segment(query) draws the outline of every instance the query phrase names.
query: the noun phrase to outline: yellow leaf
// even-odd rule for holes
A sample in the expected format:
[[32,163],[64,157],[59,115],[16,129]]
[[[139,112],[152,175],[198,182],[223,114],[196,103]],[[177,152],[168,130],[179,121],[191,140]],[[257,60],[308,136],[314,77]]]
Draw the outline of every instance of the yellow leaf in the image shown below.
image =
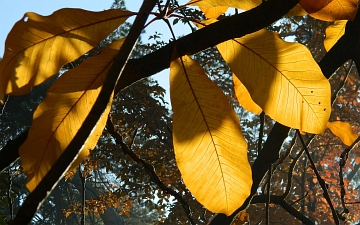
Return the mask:
[[[211,18],[214,19],[218,17],[218,16],[222,14],[221,11],[225,12],[224,9],[229,7],[236,8],[243,10],[249,10],[258,6],[262,3],[263,0],[224,0],[220,1],[216,0],[191,0],[188,4],[192,5],[197,6],[203,11],[207,18]],[[301,7],[301,5],[297,4],[288,14],[288,15],[295,16],[302,16],[308,13]],[[213,12],[209,12],[204,10],[214,10]]]
[[343,143],[348,146],[351,146],[353,143],[358,137],[358,136],[353,130],[350,124],[346,122],[339,121],[335,121],[333,122],[328,122],[327,124],[327,128],[329,128],[333,134],[340,138]]
[[329,51],[343,35],[345,32],[345,25],[346,27],[347,20],[337,20],[339,21],[335,21],[335,23],[326,28],[326,37],[324,41],[324,44],[326,51]]
[[245,200],[249,196],[252,183],[251,169],[247,157],[247,145],[242,134],[237,115],[229,105],[227,99],[219,87],[210,80],[206,75],[203,69],[193,60],[188,55],[182,58],[184,65],[179,58],[171,62],[170,67],[170,90],[173,113],[173,136],[174,148],[177,164],[186,185],[198,201],[211,211],[228,215],[234,212]]
[[18,95],[29,93],[32,87],[38,85],[54,76],[63,65],[76,59],[90,50],[134,13],[114,9],[98,12],[91,12],[80,9],[66,9],[58,10],[49,16],[41,16],[35,13],[30,12],[26,13],[22,19],[15,24],[8,36],[5,45],[5,51],[4,56],[0,63],[0,102],[2,102],[5,94]]
[[299,129],[305,132],[318,134],[324,132],[331,111],[330,98],[330,85],[327,79],[323,75],[319,67],[306,47],[297,43],[289,43],[285,42],[276,34],[263,29],[257,32],[232,40],[227,41],[217,45],[219,51],[234,73],[246,87],[255,103],[261,107],[265,113],[280,123],[293,128]]
[[246,88],[236,76],[236,75],[233,74],[232,76],[234,84],[234,87],[235,93],[239,103],[240,103],[243,108],[255,114],[259,114],[263,111],[262,110],[252,99],[249,92],[248,92]]
[[357,12],[358,6],[357,8],[358,2],[358,0],[332,0],[331,2],[317,12],[312,13],[308,14],[312,17],[320,20],[332,22],[338,20],[352,20],[354,19]]
[[228,10],[228,6],[221,6],[213,7],[209,7],[199,6],[200,10],[204,13],[207,18],[212,18],[216,19],[217,18],[222,14],[226,12]]
[[67,218],[70,216],[72,212],[66,212],[65,215],[66,219]]
[[288,15],[293,16],[303,16],[307,14],[307,13],[300,4],[297,4],[295,7],[288,12]]
[[[35,111],[33,117],[33,123],[29,130],[28,138],[20,148],[19,152],[24,170],[28,178],[27,188],[31,191],[36,187],[69,144],[84,121],[96,100],[101,88],[102,84],[111,65],[114,57],[120,48],[123,40],[120,40],[113,43],[101,52],[102,53],[85,61],[77,67],[63,74],[49,89],[45,99],[38,107]],[[74,168],[89,154],[89,150],[94,148],[105,126],[110,108],[112,102],[110,102],[82,149],[80,154],[71,167]]]
[[258,6],[262,3],[262,0],[220,0],[222,1],[216,0],[199,0],[201,1],[196,0],[192,0],[187,4],[189,4],[201,7],[205,7],[209,8],[214,7],[224,6],[242,9],[243,10],[249,10]]
[[250,223],[250,219],[249,214],[245,211],[247,210],[244,210],[239,213],[237,217],[236,217],[231,225],[243,225],[248,224]]
[[305,12],[312,13],[316,12],[320,10],[326,6],[331,2],[334,0],[315,0],[317,1],[309,0],[300,0],[299,4],[307,11]]

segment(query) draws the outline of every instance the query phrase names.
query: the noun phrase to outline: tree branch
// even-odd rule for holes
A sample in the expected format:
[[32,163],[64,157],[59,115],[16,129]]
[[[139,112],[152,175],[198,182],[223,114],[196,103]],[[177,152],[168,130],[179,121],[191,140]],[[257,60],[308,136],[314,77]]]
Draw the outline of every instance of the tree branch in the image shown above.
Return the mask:
[[[295,209],[288,203],[284,200],[283,196],[279,196],[271,195],[270,198],[270,203],[277,204],[281,206],[284,209],[290,214],[296,218],[303,222],[303,224],[312,225],[316,224],[307,217],[300,212]],[[259,196],[254,196],[252,200],[251,199],[251,204],[264,203],[267,201],[268,197],[267,195],[257,195]]]
[[335,224],[339,224],[339,218],[337,212],[334,207],[331,200],[330,196],[328,192],[327,183],[326,185],[325,181],[321,176],[316,168],[315,163],[314,163],[305,143],[301,135],[299,130],[297,130],[297,133],[300,140],[304,149],[308,159],[310,163],[310,166],[314,172],[319,183],[323,191],[323,195],[327,202],[332,212],[333,217]]
[[[183,54],[193,54],[232,38],[237,38],[258,30],[269,25],[279,19],[291,9],[299,0],[271,0],[263,2],[260,6],[248,11],[220,21],[177,40]],[[125,67],[124,74],[120,79],[116,88],[116,93],[135,82],[139,80],[152,75],[169,67],[174,43],[170,43],[162,48],[150,54],[139,59],[130,60]],[[267,163],[278,158],[278,154],[281,146],[288,133],[289,128],[277,123],[276,122],[263,148],[263,154],[260,154],[253,166],[254,181],[252,193],[256,193],[256,189],[266,172],[261,168],[268,168],[265,164],[261,164],[261,162]],[[334,71],[348,58],[356,57],[352,55],[343,56],[338,54],[345,54],[348,49],[348,44],[344,41],[338,41],[328,53],[324,57],[319,64],[325,76],[329,78]],[[13,161],[18,158],[18,154],[9,159],[4,157],[5,153],[8,148],[4,147],[0,152],[0,165],[6,167]],[[224,216],[219,215],[220,222],[210,224],[230,224],[233,217],[228,218],[225,220],[221,220]],[[356,32],[356,29],[346,29],[345,35],[352,36],[351,32]],[[19,147],[23,142],[19,137],[13,140]],[[250,201],[251,197],[244,203],[244,209]],[[8,151],[14,151],[19,148],[12,148]],[[275,156],[269,160],[268,155]],[[270,143],[274,143],[276,147],[272,147]],[[359,24],[358,19],[353,22]],[[355,52],[351,48],[349,52]]]
[[[257,31],[270,25],[280,19],[297,4],[299,0],[269,0],[263,2],[261,5],[248,11],[230,17],[209,25],[203,28],[185,36],[177,40],[177,47],[180,53],[179,57],[185,55],[192,55],[199,52],[233,38],[238,38]],[[175,44],[176,43],[172,42],[158,50],[139,59],[130,60],[126,67],[124,72],[126,75],[121,78],[115,92],[117,92],[137,81],[157,73],[169,67]]]
[[[114,138],[116,144],[120,145],[122,150],[125,155],[129,155],[132,159],[144,168],[146,173],[149,175],[151,181],[155,183],[161,190],[173,196],[182,206],[191,224],[194,225],[196,224],[191,215],[192,214],[189,206],[185,200],[183,198],[180,193],[179,193],[172,189],[168,187],[161,181],[157,175],[153,166],[142,159],[132,151],[129,148],[123,141],[121,136],[115,131],[114,126],[110,118],[110,116],[107,121],[107,123],[106,127],[111,136]],[[134,140],[135,136],[134,138],[131,140]]]
[[[233,38],[237,38],[259,30],[273,23],[279,19],[295,6],[299,0],[271,0],[263,2],[260,6],[253,9],[226,19],[219,21],[181,38],[176,40],[179,49],[182,54],[192,55],[215,45]],[[174,46],[174,42],[172,42],[154,52],[138,59],[132,59],[128,61],[124,70],[123,74],[120,78],[115,90],[116,94],[128,86],[140,80],[155,74],[169,67]],[[12,162],[19,157],[18,153],[10,155],[12,156],[7,158],[5,152],[10,152],[16,149],[5,146],[0,152],[0,169],[6,168]],[[19,146],[25,141],[17,138],[13,141]]]
[[145,0],[142,5],[138,14],[130,30],[128,35],[114,60],[114,62],[107,75],[99,95],[84,122],[70,143],[49,171],[37,186],[32,193],[30,193],[19,210],[12,224],[20,225],[30,223],[37,210],[48,196],[68,169],[79,153],[82,147],[105,110],[110,100],[117,82],[122,74],[129,57],[137,41],[140,36],[149,14],[152,10],[156,3],[156,0]]
[[18,148],[24,143],[26,139],[28,134],[28,130],[25,131],[20,134],[20,135],[13,140],[9,140],[5,146],[4,146],[0,152],[0,172],[2,172],[8,167],[9,167],[12,162],[16,161],[19,157]]

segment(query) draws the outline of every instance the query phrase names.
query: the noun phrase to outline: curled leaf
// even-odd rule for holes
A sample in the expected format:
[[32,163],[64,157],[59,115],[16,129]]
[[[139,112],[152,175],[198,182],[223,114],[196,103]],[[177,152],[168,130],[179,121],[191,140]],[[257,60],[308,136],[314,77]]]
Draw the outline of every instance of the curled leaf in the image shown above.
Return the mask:
[[335,21],[335,23],[326,28],[326,37],[324,41],[324,44],[326,51],[329,51],[344,34],[347,21],[345,20],[337,20],[339,21]]
[[343,143],[348,146],[351,146],[358,137],[358,136],[353,130],[350,124],[346,122],[339,121],[336,121],[332,122],[328,122],[327,124],[327,128],[329,128],[333,134],[340,138]]

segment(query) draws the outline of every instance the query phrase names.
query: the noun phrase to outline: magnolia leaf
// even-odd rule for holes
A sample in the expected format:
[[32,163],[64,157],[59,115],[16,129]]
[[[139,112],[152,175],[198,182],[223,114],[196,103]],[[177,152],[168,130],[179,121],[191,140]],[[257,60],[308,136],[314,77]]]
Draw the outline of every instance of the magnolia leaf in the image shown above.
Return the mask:
[[335,23],[326,28],[326,37],[324,41],[324,44],[326,51],[329,51],[344,34],[347,21],[348,20],[337,20],[339,21],[335,21]]
[[307,14],[307,13],[300,4],[297,4],[295,7],[288,12],[288,15],[293,16],[303,16]]
[[276,34],[263,29],[257,32],[232,40],[227,41],[217,45],[219,51],[234,73],[246,87],[255,103],[261,107],[265,113],[281,124],[307,132],[318,134],[324,132],[331,111],[330,98],[330,85],[327,79],[323,75],[318,65],[312,57],[311,53],[303,45],[296,43],[289,43],[285,42]]
[[229,215],[242,205],[250,193],[252,182],[251,168],[248,161],[247,154],[247,144],[242,134],[237,115],[230,106],[226,97],[218,86],[211,81],[206,75],[203,69],[193,60],[187,56],[182,57],[183,62],[179,59],[172,61],[170,65],[170,93],[173,112],[173,136],[174,148],[177,164],[185,184],[198,201],[211,211],[218,213],[223,213]]
[[234,84],[234,88],[236,96],[238,101],[244,109],[258,115],[259,114],[263,111],[262,110],[252,99],[249,92],[248,92],[246,88],[236,76],[236,75],[233,74],[232,76]]
[[329,128],[333,134],[340,138],[343,143],[348,146],[351,146],[358,137],[358,136],[353,130],[350,124],[346,122],[339,121],[336,121],[332,122],[328,122],[327,124],[327,128]]
[[242,9],[243,10],[249,10],[258,6],[262,3],[262,0],[240,0],[242,1],[236,0],[237,1],[231,0],[221,0],[223,1],[215,0],[191,0],[188,4],[201,7],[207,7],[207,8],[224,6]]
[[[28,178],[27,188],[31,191],[36,187],[69,144],[76,134],[85,120],[100,92],[101,87],[114,58],[122,44],[123,40],[119,40],[111,44],[98,55],[91,58],[85,61],[77,67],[63,74],[49,89],[45,99],[36,109],[33,116],[33,122],[29,130],[28,137],[24,144],[20,147],[19,152],[22,162],[22,166]],[[109,102],[108,106],[81,150],[81,153],[71,167],[74,168],[89,154],[89,150],[94,148],[105,126],[110,108],[112,102]]]
[[[226,7],[227,7],[237,8],[243,10],[249,10],[258,6],[262,3],[263,0],[235,0],[237,1],[231,0],[224,0],[220,1],[216,0],[191,0],[188,4],[192,5],[197,6],[203,11],[207,18],[215,19],[216,18],[223,13],[219,13]],[[294,16],[302,16],[306,14],[306,11],[298,4],[287,14]],[[207,8],[214,10],[215,7],[216,13],[212,12],[206,12],[203,10]]]
[[250,218],[249,213],[246,212],[246,210],[242,210],[244,211],[241,211],[233,221],[234,222],[230,225],[242,225],[249,224],[250,222]]
[[311,0],[300,0],[299,4],[300,4],[307,13],[312,13],[316,12],[320,10],[326,6],[331,2],[334,0],[315,0],[317,1]]
[[54,76],[62,66],[76,59],[90,50],[95,46],[134,13],[127,11],[112,9],[100,12],[92,12],[79,9],[71,9],[68,8],[59,10],[48,16],[43,16],[30,12],[26,13],[22,19],[15,24],[8,36],[5,45],[5,51],[4,56],[0,63],[0,102],[2,102],[5,94],[18,95],[22,95],[28,93],[35,86],[40,84]]
[[223,6],[211,7],[207,7],[199,6],[200,9],[204,14],[207,18],[211,18],[215,19],[217,18],[228,10],[228,6]]
[[[332,1],[319,11],[312,13],[308,14],[312,17],[320,20],[332,22],[338,20],[352,20],[354,19],[357,12],[358,7],[358,0],[332,0]],[[317,1],[313,1],[311,2],[315,2]]]

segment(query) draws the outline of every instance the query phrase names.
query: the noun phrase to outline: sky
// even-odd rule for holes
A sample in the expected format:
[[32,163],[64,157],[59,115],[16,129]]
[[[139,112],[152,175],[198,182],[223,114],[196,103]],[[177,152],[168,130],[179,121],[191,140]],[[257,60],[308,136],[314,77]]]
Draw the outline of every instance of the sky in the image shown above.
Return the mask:
[[[9,1],[3,0],[0,4],[0,57],[2,57],[4,53],[5,40],[13,25],[24,16],[25,12],[35,12],[44,16],[52,14],[55,11],[62,8],[80,8],[92,11],[101,11],[109,8],[113,2],[113,0],[61,0],[57,1],[41,0],[11,0]],[[145,43],[148,39],[148,36],[152,34],[156,31],[162,33],[163,40],[167,41],[171,38],[171,34],[163,21],[158,21],[147,27],[146,32],[142,39]],[[170,102],[169,93],[168,69],[157,75],[153,76],[153,78],[158,80],[161,86],[162,86],[167,90],[167,94],[165,97],[166,101]],[[126,0],[126,6],[129,11],[138,11],[143,0]],[[190,32],[189,28],[182,27],[177,26],[175,30],[175,35],[179,36]],[[180,0],[178,3],[183,4],[187,2],[186,0]]]

